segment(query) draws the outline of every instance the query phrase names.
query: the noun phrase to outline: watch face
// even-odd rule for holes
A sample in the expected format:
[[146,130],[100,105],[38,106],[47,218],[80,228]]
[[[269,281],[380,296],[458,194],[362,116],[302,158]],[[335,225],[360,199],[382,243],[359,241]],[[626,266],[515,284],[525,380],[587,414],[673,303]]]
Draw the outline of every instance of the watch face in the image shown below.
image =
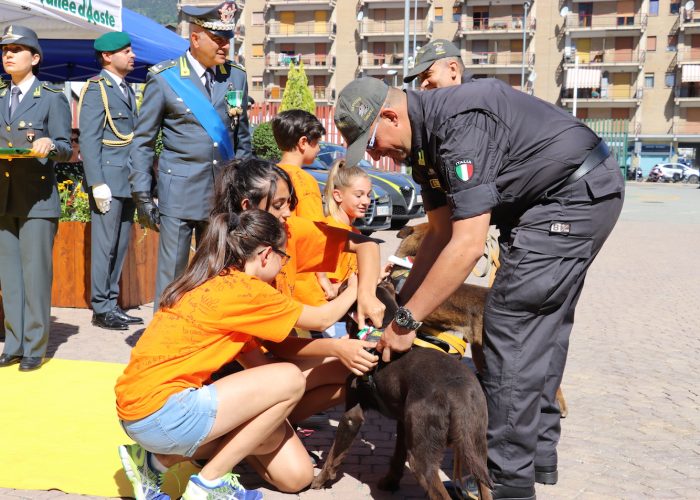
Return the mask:
[[400,326],[407,327],[410,320],[410,312],[404,308],[399,308],[396,312],[395,317],[396,323]]

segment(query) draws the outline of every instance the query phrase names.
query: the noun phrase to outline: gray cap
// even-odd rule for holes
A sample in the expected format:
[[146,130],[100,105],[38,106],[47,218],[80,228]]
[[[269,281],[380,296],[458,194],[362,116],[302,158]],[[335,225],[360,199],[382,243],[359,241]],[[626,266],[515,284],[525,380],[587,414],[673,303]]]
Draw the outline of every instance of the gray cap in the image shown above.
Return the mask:
[[182,13],[186,16],[188,21],[198,25],[215,35],[225,38],[232,38],[236,23],[235,19],[237,8],[236,3],[232,1],[227,1],[214,6],[202,6],[182,5],[180,9]]
[[355,165],[363,158],[371,132],[370,127],[375,120],[388,95],[389,87],[381,80],[369,76],[351,81],[340,93],[335,108],[334,122],[348,144],[346,161],[349,166]]
[[417,77],[421,73],[427,70],[437,60],[449,57],[461,57],[460,50],[451,42],[445,39],[436,39],[421,47],[416,56],[413,68],[407,74],[404,78],[404,82],[408,83]]
[[35,50],[39,55],[41,59],[43,59],[43,55],[37,35],[33,30],[27,27],[19,25],[10,25],[6,27],[0,40],[0,46],[15,44],[25,46]]

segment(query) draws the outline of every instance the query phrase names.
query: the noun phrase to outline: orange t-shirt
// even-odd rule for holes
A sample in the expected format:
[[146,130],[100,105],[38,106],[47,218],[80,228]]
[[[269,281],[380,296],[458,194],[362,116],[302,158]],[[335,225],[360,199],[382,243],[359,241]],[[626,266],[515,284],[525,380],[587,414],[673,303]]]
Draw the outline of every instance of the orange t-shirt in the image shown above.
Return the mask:
[[294,189],[296,193],[298,202],[294,212],[294,215],[314,221],[322,221],[324,217],[322,196],[317,182],[312,175],[305,171],[301,168],[294,165],[280,163],[278,166],[284,170],[290,177]]
[[[297,277],[296,284],[294,290],[293,298],[307,305],[316,306],[322,305],[326,303],[325,293],[319,283],[315,274],[309,273],[305,273]],[[341,251],[335,270],[331,272],[327,272],[327,276],[331,282],[341,282],[345,280],[353,273],[357,273],[357,259],[356,254],[351,252]],[[330,227],[336,227],[351,232],[359,233],[358,229],[339,221],[330,215],[325,217],[324,221]]]
[[228,274],[217,276],[185,294],[173,307],[159,310],[132,351],[130,360],[123,374],[119,377],[115,388],[118,417],[124,420],[139,420],[159,410],[171,395],[190,387],[199,388],[221,367],[235,358],[240,352],[252,349],[255,345],[254,338],[279,342],[285,339],[300,317],[303,306],[257,278],[233,269]]
[[289,297],[293,297],[297,281],[298,273],[309,272],[333,272],[336,268],[339,258],[345,247],[348,237],[348,231],[329,226],[322,222],[313,222],[302,217],[292,216],[287,221],[287,252],[291,258],[276,277],[276,288],[281,292]]

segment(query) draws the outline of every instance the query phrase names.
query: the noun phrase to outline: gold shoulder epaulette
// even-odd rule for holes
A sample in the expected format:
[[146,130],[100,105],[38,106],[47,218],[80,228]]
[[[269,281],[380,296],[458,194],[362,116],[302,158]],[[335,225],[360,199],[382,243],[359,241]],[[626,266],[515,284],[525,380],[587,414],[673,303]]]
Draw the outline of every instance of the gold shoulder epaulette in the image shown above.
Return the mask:
[[0,89],[8,86],[8,83],[4,80],[0,78]]
[[105,80],[103,76],[101,75],[96,75],[88,79],[88,82],[91,82],[96,83],[102,80]]
[[157,64],[149,68],[149,72],[153,74],[157,74],[161,72],[166,69],[170,68],[176,65],[178,61],[172,60],[168,60],[170,61],[165,61]]
[[55,93],[62,93],[64,90],[64,85],[62,84],[53,84],[46,82],[44,82],[42,86],[47,90],[48,90]]
[[227,61],[228,65],[229,65],[234,68],[238,69],[244,72],[246,72],[246,70],[244,66],[238,64],[231,61]]

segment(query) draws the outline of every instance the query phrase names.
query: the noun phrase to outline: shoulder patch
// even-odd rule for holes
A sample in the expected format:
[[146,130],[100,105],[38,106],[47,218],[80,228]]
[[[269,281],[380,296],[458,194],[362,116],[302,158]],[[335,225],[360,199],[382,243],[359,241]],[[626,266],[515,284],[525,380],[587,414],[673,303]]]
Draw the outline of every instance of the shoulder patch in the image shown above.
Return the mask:
[[157,64],[151,67],[150,67],[148,71],[153,74],[157,74],[161,72],[166,69],[170,68],[176,65],[178,61],[172,60],[168,60],[170,61],[165,61]]
[[101,75],[96,75],[88,79],[88,82],[99,82],[100,80],[104,80],[104,77]]
[[236,63],[229,61],[227,61],[228,65],[232,67],[240,70],[244,72],[246,72],[246,68]]
[[0,88],[4,88],[8,86],[8,83],[4,80],[0,78]]
[[53,84],[46,82],[44,82],[42,86],[47,90],[56,93],[61,93],[63,92],[65,88],[63,84]]

